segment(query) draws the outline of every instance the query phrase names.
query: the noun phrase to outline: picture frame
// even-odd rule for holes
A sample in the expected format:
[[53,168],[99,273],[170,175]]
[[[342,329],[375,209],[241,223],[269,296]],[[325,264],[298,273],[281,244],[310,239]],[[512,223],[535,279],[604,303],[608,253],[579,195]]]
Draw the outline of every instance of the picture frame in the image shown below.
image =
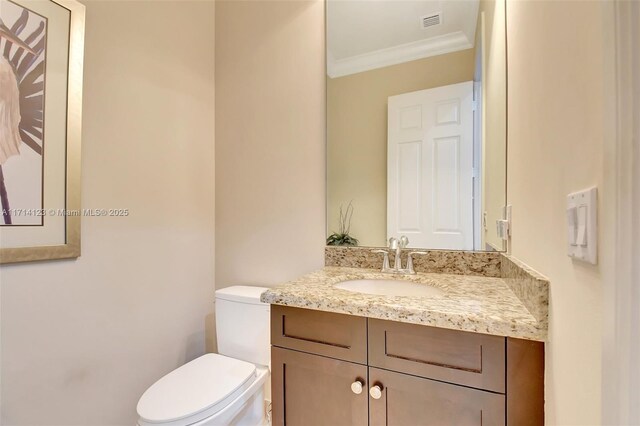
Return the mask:
[[81,141],[85,6],[74,0],[0,0],[0,202],[0,264],[70,258],[78,258],[81,253]]

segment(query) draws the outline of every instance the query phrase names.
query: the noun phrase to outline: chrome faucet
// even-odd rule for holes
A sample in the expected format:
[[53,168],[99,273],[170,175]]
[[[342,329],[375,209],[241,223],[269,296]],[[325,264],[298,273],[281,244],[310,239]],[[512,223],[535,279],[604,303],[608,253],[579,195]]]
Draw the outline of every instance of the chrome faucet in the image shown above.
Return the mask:
[[[383,265],[380,272],[395,274],[416,274],[413,265],[413,256],[418,255],[423,255],[428,254],[428,252],[422,251],[416,251],[408,253],[406,268],[402,268],[401,255],[402,250],[408,246],[409,240],[406,236],[401,236],[399,239],[392,236],[389,240],[389,244],[388,249],[380,249],[372,250],[373,253],[379,253],[383,254]],[[394,267],[390,268],[389,257],[389,253],[395,251]]]
[[389,250],[395,250],[394,270],[398,271],[402,269],[401,266],[401,250],[408,245],[408,238],[405,236],[401,236],[399,239],[392,237],[389,240]]

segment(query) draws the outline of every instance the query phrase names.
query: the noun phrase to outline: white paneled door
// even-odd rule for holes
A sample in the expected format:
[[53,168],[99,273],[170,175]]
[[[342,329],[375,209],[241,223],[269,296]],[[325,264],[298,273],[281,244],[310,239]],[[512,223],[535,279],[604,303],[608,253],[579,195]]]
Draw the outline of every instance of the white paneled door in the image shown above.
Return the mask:
[[409,236],[411,247],[439,249],[473,250],[473,81],[388,97],[387,220],[387,237]]

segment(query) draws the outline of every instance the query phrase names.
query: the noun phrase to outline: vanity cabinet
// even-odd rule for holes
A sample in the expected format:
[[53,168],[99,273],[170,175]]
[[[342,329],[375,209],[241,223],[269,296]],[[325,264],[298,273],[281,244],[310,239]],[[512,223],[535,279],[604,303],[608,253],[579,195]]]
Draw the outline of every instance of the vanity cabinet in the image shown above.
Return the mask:
[[331,426],[364,425],[427,426],[432,425],[525,426],[544,425],[544,344],[537,342],[304,309],[272,305],[271,318],[273,425],[301,426],[322,425]]

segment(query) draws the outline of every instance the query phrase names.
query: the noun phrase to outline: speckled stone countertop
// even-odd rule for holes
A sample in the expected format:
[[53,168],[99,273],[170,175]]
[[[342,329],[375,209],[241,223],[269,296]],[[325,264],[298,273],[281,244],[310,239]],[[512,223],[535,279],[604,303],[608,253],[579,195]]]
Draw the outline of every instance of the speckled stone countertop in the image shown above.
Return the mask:
[[[260,298],[266,303],[340,313],[466,331],[540,341],[545,341],[547,334],[547,320],[537,320],[503,278],[433,273],[421,273],[410,276],[383,274],[373,269],[334,267],[327,267],[268,290]],[[399,279],[436,287],[442,290],[441,295],[427,297],[387,296],[364,294],[336,288],[335,284],[344,281],[358,279]]]

